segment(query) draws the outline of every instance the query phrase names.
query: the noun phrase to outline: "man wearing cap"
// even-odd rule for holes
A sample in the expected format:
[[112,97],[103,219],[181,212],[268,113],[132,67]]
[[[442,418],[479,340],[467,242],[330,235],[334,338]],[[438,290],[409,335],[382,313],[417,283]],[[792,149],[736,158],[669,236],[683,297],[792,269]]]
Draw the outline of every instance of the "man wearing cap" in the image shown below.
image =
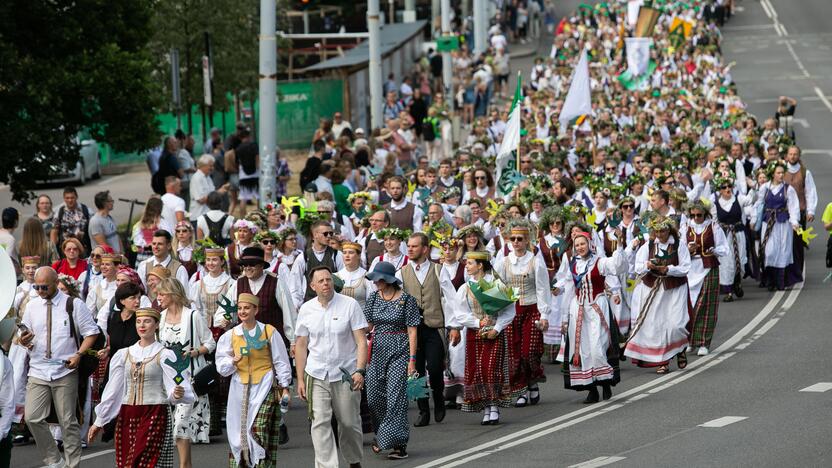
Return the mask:
[[[282,263],[277,276],[263,271],[270,264],[264,260],[264,250],[259,246],[245,248],[239,260],[243,273],[234,283],[229,290],[228,297],[234,303],[238,303],[238,297],[244,294],[254,294],[258,299],[258,317],[262,322],[275,327],[282,338],[285,346],[294,345],[295,306],[291,296],[289,287],[285,279],[289,273],[288,269]],[[230,321],[225,318],[223,309],[217,309],[214,318],[214,324],[226,330],[230,324],[236,323],[235,317]]]
[[140,263],[137,269],[137,271],[145,286],[147,286],[147,273],[155,266],[161,266],[168,270],[172,276],[179,280],[183,287],[187,288],[189,278],[185,267],[177,260],[170,255],[172,235],[168,232],[160,229],[155,232],[151,241],[152,257]]
[[[226,430],[233,460],[232,466],[276,466],[277,460],[278,438],[274,428],[281,420],[279,398],[288,404],[290,396],[289,389],[292,379],[290,363],[278,329],[256,320],[261,302],[255,294],[241,293],[237,299],[239,324],[223,334],[216,347],[216,363],[218,374],[228,377],[232,375],[226,415]],[[255,257],[253,251],[243,257]]]
[[[57,273],[48,266],[37,269],[34,286],[40,298],[29,302],[21,322],[28,329],[20,337],[20,344],[28,349],[29,368],[25,407],[25,420],[39,448],[46,453],[44,461],[47,466],[65,466],[76,468],[80,466],[81,454],[80,425],[76,415],[78,405],[79,375],[76,371],[81,357],[94,343],[99,331],[89,311],[83,301],[71,298],[57,289]],[[59,451],[46,419],[50,412],[50,404],[54,405],[63,434],[64,457]],[[75,325],[74,330],[70,325],[71,320]]]
[[[409,261],[403,268],[395,273],[397,278],[402,281],[404,291],[416,299],[422,318],[417,330],[418,345],[416,355],[416,370],[421,375],[426,375],[426,369],[430,379],[430,386],[433,392],[434,408],[434,415],[436,422],[441,422],[445,416],[444,395],[445,331],[446,318],[442,303],[442,288],[439,281],[441,266],[429,261],[430,243],[426,234],[419,232],[411,235],[407,241],[407,250]],[[430,407],[428,398],[417,399],[419,417],[414,426],[419,427],[428,425],[430,420]],[[457,336],[460,331],[454,331]]]
[[329,242],[335,233],[328,221],[319,221],[314,223],[310,229],[312,236],[312,242],[306,249],[303,255],[296,259],[292,267],[293,283],[294,287],[293,296],[297,304],[302,304],[316,295],[309,285],[308,273],[320,265],[326,265],[332,271],[337,271],[345,267],[341,253],[329,246]]
[[13,303],[13,307],[17,314],[18,318],[22,317],[24,311],[27,304],[32,298],[36,298],[38,294],[32,287],[34,280],[35,273],[39,266],[40,260],[40,256],[26,256],[21,258],[21,266],[24,280],[17,286],[15,293],[15,298]]
[[[311,289],[318,295],[301,306],[298,316],[297,329],[296,369],[298,377],[298,393],[301,398],[308,401],[312,415],[311,433],[315,455],[315,467],[335,468],[339,466],[338,447],[350,467],[359,467],[362,457],[362,428],[360,412],[361,390],[363,386],[367,356],[366,332],[368,325],[362,310],[355,299],[335,292],[332,271],[326,265],[319,265],[310,272]],[[339,444],[336,448],[331,422],[333,415],[338,422]],[[348,381],[344,371],[350,372]]]

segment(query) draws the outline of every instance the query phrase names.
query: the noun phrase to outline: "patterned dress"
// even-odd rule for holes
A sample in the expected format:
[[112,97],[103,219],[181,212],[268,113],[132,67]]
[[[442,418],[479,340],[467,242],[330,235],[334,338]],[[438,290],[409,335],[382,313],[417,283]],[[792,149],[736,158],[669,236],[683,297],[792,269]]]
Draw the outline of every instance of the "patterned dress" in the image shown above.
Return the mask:
[[407,445],[409,438],[407,387],[407,372],[409,349],[407,327],[415,327],[420,324],[421,318],[416,299],[405,292],[395,301],[385,301],[378,292],[374,292],[368,300],[364,308],[366,320],[374,327],[369,364],[366,379],[367,397],[378,446],[383,450],[391,449]]

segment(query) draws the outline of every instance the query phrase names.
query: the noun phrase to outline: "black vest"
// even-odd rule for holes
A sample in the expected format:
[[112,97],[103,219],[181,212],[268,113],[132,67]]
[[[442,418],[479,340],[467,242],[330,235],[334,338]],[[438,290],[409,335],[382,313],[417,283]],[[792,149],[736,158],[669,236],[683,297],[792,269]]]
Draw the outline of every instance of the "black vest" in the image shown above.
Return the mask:
[[307,283],[306,292],[304,297],[304,301],[307,301],[316,296],[316,293],[312,290],[310,285],[311,279],[310,272],[315,268],[321,265],[327,266],[333,274],[337,271],[335,263],[335,256],[337,252],[329,246],[327,246],[324,252],[323,259],[319,261],[317,257],[314,253],[311,246],[306,249],[304,253],[306,264],[306,279]]

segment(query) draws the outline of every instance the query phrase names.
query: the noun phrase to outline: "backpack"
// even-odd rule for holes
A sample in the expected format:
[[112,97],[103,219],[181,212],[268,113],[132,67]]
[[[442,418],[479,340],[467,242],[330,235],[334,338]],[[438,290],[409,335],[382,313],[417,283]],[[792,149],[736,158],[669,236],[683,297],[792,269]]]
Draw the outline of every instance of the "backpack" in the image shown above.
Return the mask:
[[426,119],[422,124],[422,136],[425,141],[434,141],[436,138],[434,127],[432,121]]
[[231,239],[222,236],[222,231],[229,214],[225,214],[217,221],[212,221],[206,214],[205,219],[209,231],[206,236],[220,246],[224,247],[231,243]]

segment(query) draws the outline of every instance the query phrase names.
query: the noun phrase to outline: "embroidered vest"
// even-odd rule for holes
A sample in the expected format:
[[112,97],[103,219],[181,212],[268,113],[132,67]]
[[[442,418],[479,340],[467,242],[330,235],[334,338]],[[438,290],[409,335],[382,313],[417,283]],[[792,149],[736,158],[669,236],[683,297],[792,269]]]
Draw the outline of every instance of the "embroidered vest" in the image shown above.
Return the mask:
[[592,266],[588,268],[586,272],[579,275],[577,272],[577,259],[575,256],[570,262],[570,269],[573,281],[579,302],[589,303],[593,303],[599,294],[603,294],[605,290],[605,277],[601,275],[598,266],[598,259],[596,256],[592,262]]
[[163,370],[160,363],[162,350],[140,362],[135,362],[130,352],[126,350],[125,364],[126,384],[122,400],[124,404],[133,406],[142,405],[155,405],[168,404],[169,400],[164,390],[163,380]]
[[[664,287],[668,290],[677,288],[687,283],[687,277],[681,277],[658,275],[649,270],[642,278],[642,282],[648,287],[653,288],[656,284],[658,277],[664,277]],[[662,266],[678,265],[678,241],[674,240],[672,244],[669,245],[670,257],[662,262]],[[650,240],[648,246],[649,251],[652,256],[658,253],[658,245],[652,240]]]
[[316,294],[311,288],[311,278],[309,274],[313,269],[319,266],[327,266],[333,273],[337,271],[334,260],[336,252],[335,250],[328,246],[324,251],[322,260],[318,260],[311,246],[304,251],[304,255],[306,260],[306,279],[307,285],[304,298],[305,302],[316,296]]
[[701,234],[696,234],[692,226],[688,228],[687,237],[687,243],[696,245],[691,253],[691,257],[700,257],[703,263],[703,267],[708,268],[718,267],[719,263],[717,257],[712,253],[707,253],[709,249],[715,247],[715,240],[713,230],[713,224],[709,224]]
[[508,285],[515,288],[519,291],[519,305],[524,306],[537,303],[536,286],[534,270],[536,259],[533,255],[527,266],[526,271],[520,274],[514,274],[507,256],[506,255],[505,270],[505,274],[508,281]]

